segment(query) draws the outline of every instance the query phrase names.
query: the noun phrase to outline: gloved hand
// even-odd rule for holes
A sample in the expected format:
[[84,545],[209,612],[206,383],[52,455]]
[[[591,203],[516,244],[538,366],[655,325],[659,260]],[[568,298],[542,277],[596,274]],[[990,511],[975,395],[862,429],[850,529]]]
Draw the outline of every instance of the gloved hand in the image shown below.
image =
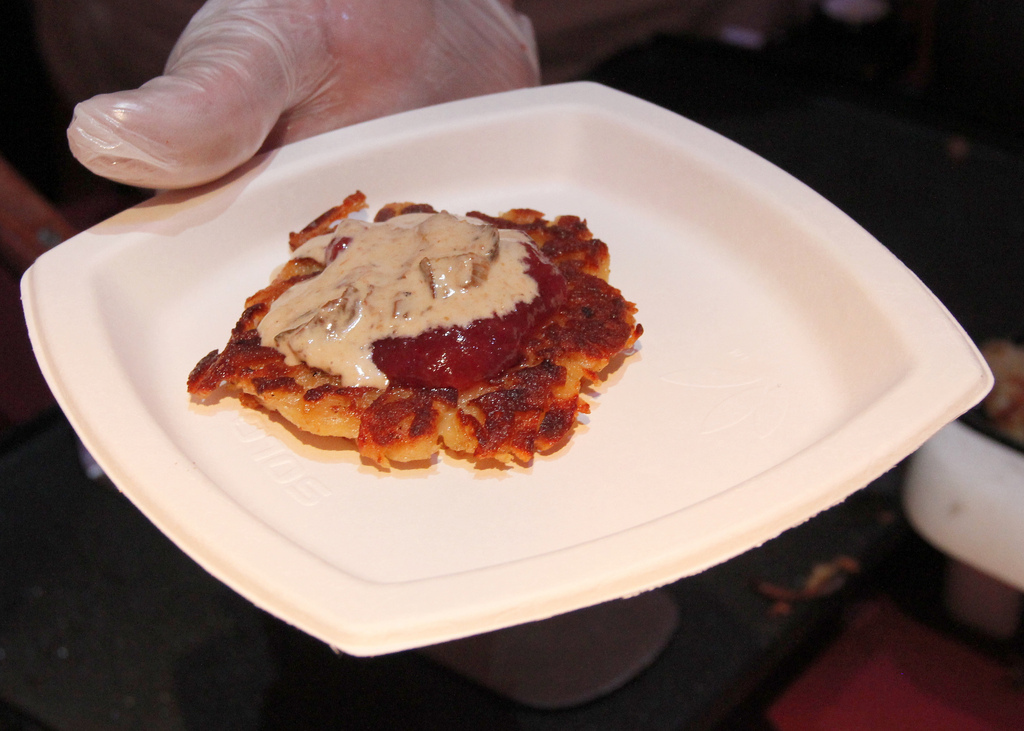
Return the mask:
[[67,134],[74,156],[95,173],[127,184],[152,188],[183,188],[214,180],[242,164],[259,151],[367,119],[444,101],[537,84],[540,75],[530,22],[511,9],[511,0],[209,0],[193,17],[170,54],[164,73],[136,90],[100,95],[78,104]]

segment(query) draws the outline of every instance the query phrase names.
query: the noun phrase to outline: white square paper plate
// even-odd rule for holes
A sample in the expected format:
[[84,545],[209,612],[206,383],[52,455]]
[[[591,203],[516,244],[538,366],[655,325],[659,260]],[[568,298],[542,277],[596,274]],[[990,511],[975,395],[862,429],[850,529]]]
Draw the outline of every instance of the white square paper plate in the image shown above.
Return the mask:
[[[38,259],[23,280],[24,304],[35,352],[58,400],[83,441],[114,482],[157,526],[207,570],[260,606],[350,654],[375,654],[420,646],[537,619],[660,586],[740,554],[841,500],[882,473],[979,400],[990,386],[990,374],[974,347],[945,309],[898,260],[841,212],[796,180],[736,144],[668,111],[597,85],[582,83],[519,91],[418,110],[332,132],[260,158],[232,179],[189,194],[164,194],[84,233]],[[209,407],[189,401],[185,378],[200,356],[224,344],[245,300],[287,256],[287,236],[358,188],[374,208],[391,201],[426,202],[456,212],[531,207],[551,215],[579,214],[612,249],[612,282],[637,304],[645,332],[638,351],[596,388],[592,412],[564,449],[524,467],[482,470],[445,455],[427,468],[382,470],[362,463],[353,449],[298,438],[277,423],[228,399]]]

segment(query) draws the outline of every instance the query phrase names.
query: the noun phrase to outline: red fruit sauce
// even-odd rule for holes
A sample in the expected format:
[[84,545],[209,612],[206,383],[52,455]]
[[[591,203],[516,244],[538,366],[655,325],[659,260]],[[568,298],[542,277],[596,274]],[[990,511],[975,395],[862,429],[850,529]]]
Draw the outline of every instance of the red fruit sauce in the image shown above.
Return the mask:
[[394,385],[465,389],[499,374],[515,364],[520,354],[520,347],[527,336],[565,301],[567,290],[565,279],[555,266],[543,258],[531,247],[528,251],[527,272],[538,284],[539,295],[529,302],[520,302],[509,314],[477,320],[465,327],[435,328],[413,337],[392,337],[375,341],[372,360]]

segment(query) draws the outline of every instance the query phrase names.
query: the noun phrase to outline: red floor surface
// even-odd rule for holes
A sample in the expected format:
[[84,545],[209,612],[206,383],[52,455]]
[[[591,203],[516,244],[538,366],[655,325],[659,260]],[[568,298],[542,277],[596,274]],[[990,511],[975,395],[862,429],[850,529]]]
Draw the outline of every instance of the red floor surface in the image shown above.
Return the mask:
[[846,630],[779,699],[769,711],[769,718],[778,731],[859,731],[887,729],[906,731],[1018,731],[1024,728],[1024,689],[1010,668],[960,642],[935,631],[902,614],[889,600],[876,600],[862,606]]

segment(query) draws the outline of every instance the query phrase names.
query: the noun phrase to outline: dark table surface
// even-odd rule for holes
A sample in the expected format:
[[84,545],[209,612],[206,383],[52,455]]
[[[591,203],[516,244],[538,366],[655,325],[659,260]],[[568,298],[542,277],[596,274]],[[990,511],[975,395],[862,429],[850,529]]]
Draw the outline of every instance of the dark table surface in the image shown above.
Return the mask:
[[[83,474],[72,430],[56,411],[7,435],[0,446],[0,676],[0,728],[99,729],[511,728],[530,729],[708,728],[725,721],[746,700],[777,684],[796,655],[830,630],[859,581],[898,547],[908,531],[898,508],[899,470],[893,471],[839,505],[757,549],[666,589],[680,609],[680,628],[655,663],[623,688],[586,706],[556,711],[532,710],[497,697],[413,651],[363,660],[342,655],[262,612],[205,573],[143,518],[116,490]],[[917,273],[977,340],[1017,332],[1024,259],[1015,255],[1024,237],[1024,158],[1016,151],[846,93],[844,89],[812,88],[742,59],[666,41],[627,54],[596,72],[594,78],[672,108],[739,142],[811,185],[858,221]],[[816,566],[836,564],[861,568],[822,596],[779,606],[757,588],[762,585],[800,589]]]

